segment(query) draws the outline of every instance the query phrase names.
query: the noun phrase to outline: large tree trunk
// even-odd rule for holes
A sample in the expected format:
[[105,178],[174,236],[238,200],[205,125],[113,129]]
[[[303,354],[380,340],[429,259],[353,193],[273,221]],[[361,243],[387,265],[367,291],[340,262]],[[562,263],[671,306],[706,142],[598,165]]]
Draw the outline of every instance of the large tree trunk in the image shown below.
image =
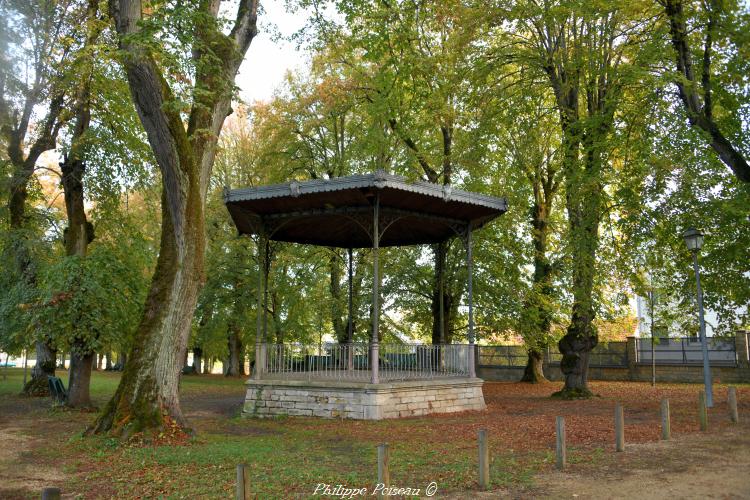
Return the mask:
[[[73,138],[74,144],[70,156],[61,165],[65,201],[68,223],[64,233],[66,255],[84,258],[87,253],[88,245],[94,238],[93,226],[87,219],[84,203],[83,178],[85,173],[85,164],[78,156],[80,152],[80,141],[90,122],[88,84],[85,84],[79,96],[76,125]],[[94,352],[84,332],[76,332],[71,343],[71,352],[68,406],[73,408],[80,407],[86,408],[91,406],[89,387],[91,373],[94,361]],[[94,1],[93,12],[96,13],[96,5]],[[86,311],[79,311],[80,315]]]
[[565,386],[556,395],[563,398],[579,398],[592,396],[588,383],[588,370],[590,351],[598,344],[598,335],[594,323],[595,313],[593,291],[597,263],[596,258],[599,242],[599,227],[601,216],[602,183],[601,178],[602,150],[608,128],[605,116],[599,116],[599,125],[588,130],[583,136],[584,162],[584,169],[576,168],[576,163],[569,163],[566,175],[566,205],[569,223],[569,245],[572,255],[573,268],[572,272],[573,298],[571,321],[566,333],[558,344],[562,356],[561,369],[565,378]]
[[177,211],[178,227],[174,227],[166,194],[162,198],[162,231],[160,252],[144,310],[118,389],[92,428],[93,432],[112,432],[125,435],[151,428],[161,428],[168,417],[182,426],[187,426],[179,404],[179,382],[203,270],[204,248],[203,205],[197,183],[190,183],[184,206]]
[[193,367],[196,374],[201,374],[202,360],[203,352],[201,347],[193,347]]
[[228,354],[227,364],[225,368],[225,376],[241,376],[242,350],[242,345],[239,328],[235,325],[230,325],[228,329]]
[[527,364],[525,368],[524,373],[521,379],[522,382],[535,383],[542,383],[547,381],[543,371],[543,352],[532,348],[527,351],[528,355]]
[[120,46],[126,54],[123,61],[132,97],[159,167],[162,178],[162,228],[159,257],[145,307],[121,381],[115,395],[89,431],[122,434],[163,428],[166,419],[171,419],[183,427],[187,425],[179,404],[179,384],[183,358],[188,342],[192,320],[203,278],[205,242],[205,203],[218,137],[226,117],[230,113],[233,82],[245,54],[256,33],[257,0],[240,0],[233,28],[226,36],[218,19],[220,2],[199,2],[200,15],[192,16],[192,33],[196,40],[192,50],[195,72],[194,100],[186,128],[179,110],[173,105],[176,99],[143,38],[152,35],[139,36],[144,9],[140,0],[110,0],[110,10],[120,37]]
[[26,384],[23,389],[22,394],[29,396],[49,396],[49,391],[48,376],[55,376],[56,360],[56,350],[52,349],[48,343],[41,341],[35,342],[36,359],[36,363],[31,372],[31,378]]
[[94,362],[95,354],[90,351],[82,355],[74,349],[71,354],[71,358],[69,376],[69,384],[67,405],[72,407],[81,408],[91,407],[90,393],[89,389],[92,369]]

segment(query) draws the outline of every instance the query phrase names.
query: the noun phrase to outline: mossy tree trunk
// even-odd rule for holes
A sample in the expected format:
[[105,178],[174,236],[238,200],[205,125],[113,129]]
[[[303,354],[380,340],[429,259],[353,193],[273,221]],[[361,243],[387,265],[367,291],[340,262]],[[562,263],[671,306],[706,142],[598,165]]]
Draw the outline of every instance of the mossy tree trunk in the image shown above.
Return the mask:
[[556,178],[557,171],[550,163],[549,159],[538,158],[534,166],[528,173],[532,182],[534,201],[531,214],[532,238],[534,249],[533,263],[534,269],[532,288],[524,303],[519,328],[527,347],[527,363],[521,382],[538,383],[547,381],[543,371],[543,354],[549,343],[554,307],[553,269],[548,254],[548,242],[550,230],[549,220],[551,215],[554,199],[560,183]]
[[[159,430],[168,418],[186,428],[179,401],[179,381],[198,295],[203,282],[205,241],[205,199],[215,155],[217,139],[225,119],[231,111],[232,88],[237,71],[256,32],[257,0],[240,0],[233,28],[228,36],[223,34],[218,18],[220,1],[199,2],[200,15],[192,15],[185,21],[192,24],[193,43],[192,50],[195,73],[193,104],[186,127],[183,122],[173,94],[149,48],[148,35],[139,33],[144,10],[139,0],[110,0],[110,12],[115,22],[124,54],[123,61],[132,97],[162,174],[162,226],[159,256],[144,310],[122,378],[115,394],[91,428],[89,432],[128,435],[134,432]],[[150,42],[159,43],[154,37]]]

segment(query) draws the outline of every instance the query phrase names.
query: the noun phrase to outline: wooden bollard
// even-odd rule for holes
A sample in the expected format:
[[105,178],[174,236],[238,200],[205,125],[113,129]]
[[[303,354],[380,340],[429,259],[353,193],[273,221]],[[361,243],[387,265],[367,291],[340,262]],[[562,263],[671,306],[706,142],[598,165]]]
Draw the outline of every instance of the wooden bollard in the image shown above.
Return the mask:
[[556,466],[559,470],[563,470],[566,465],[565,422],[563,416],[556,416]]
[[490,459],[489,457],[488,434],[486,429],[478,430],[479,466],[479,485],[481,489],[485,489],[489,488],[489,463]]
[[59,488],[53,487],[47,487],[42,490],[41,496],[42,500],[60,500],[61,496],[61,492]]
[[378,453],[378,483],[384,485],[384,487],[390,487],[389,460],[389,448],[387,443],[383,443],[377,447]]
[[728,402],[730,417],[731,422],[736,423],[738,422],[738,411],[736,391],[736,387],[728,387]]
[[620,452],[624,451],[625,442],[624,435],[624,415],[623,406],[618,402],[615,407],[615,437],[616,451]]
[[248,479],[247,466],[244,464],[238,464],[236,471],[236,500],[244,500],[250,497],[248,485]]
[[705,391],[699,391],[699,413],[700,431],[707,431],[707,415],[706,400],[706,396]]
[[669,402],[667,398],[663,398],[661,401],[661,416],[662,438],[664,440],[669,440],[671,437],[671,432],[670,409]]

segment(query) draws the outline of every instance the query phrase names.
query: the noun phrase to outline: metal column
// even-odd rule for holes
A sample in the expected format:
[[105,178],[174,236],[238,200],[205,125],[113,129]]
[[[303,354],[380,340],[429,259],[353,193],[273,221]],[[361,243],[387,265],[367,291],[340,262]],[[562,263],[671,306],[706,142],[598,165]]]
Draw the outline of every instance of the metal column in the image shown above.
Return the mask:
[[473,378],[476,377],[474,360],[475,356],[475,342],[474,329],[473,306],[473,262],[472,239],[472,227],[470,223],[466,230],[466,248],[467,270],[468,316],[468,331],[469,351],[468,355],[469,369],[469,376]]
[[346,349],[347,353],[347,366],[348,370],[353,370],[353,354],[352,350],[353,338],[353,252],[352,248],[348,248],[348,263],[349,267],[348,272],[348,314],[347,337],[347,345]]
[[373,218],[373,317],[371,351],[370,355],[371,375],[371,383],[375,384],[379,383],[379,314],[380,310],[379,301],[379,223],[379,193],[376,193]]
[[701,340],[703,359],[703,371],[706,396],[706,406],[710,408],[713,407],[713,398],[712,381],[707,343],[704,315],[702,290],[700,282],[697,255],[697,251],[693,251],[693,256],[694,270],[696,279],[697,293],[697,298],[699,314],[700,340]]
[[265,271],[264,264],[265,244],[265,238],[263,234],[258,234],[258,248],[257,252],[258,264],[258,279],[257,290],[256,313],[256,328],[255,351],[255,362],[253,378],[257,380],[261,378],[264,365],[264,347],[262,343],[263,329],[263,317],[262,313],[264,292],[264,277]]

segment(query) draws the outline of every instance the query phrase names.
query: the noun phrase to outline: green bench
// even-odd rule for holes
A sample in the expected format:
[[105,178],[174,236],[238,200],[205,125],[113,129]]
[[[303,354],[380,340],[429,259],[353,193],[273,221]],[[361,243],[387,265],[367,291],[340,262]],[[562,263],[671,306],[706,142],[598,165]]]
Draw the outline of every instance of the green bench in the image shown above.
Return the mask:
[[63,404],[67,401],[68,393],[64,386],[62,381],[59,377],[53,376],[48,376],[48,380],[50,395],[54,403],[59,404]]

